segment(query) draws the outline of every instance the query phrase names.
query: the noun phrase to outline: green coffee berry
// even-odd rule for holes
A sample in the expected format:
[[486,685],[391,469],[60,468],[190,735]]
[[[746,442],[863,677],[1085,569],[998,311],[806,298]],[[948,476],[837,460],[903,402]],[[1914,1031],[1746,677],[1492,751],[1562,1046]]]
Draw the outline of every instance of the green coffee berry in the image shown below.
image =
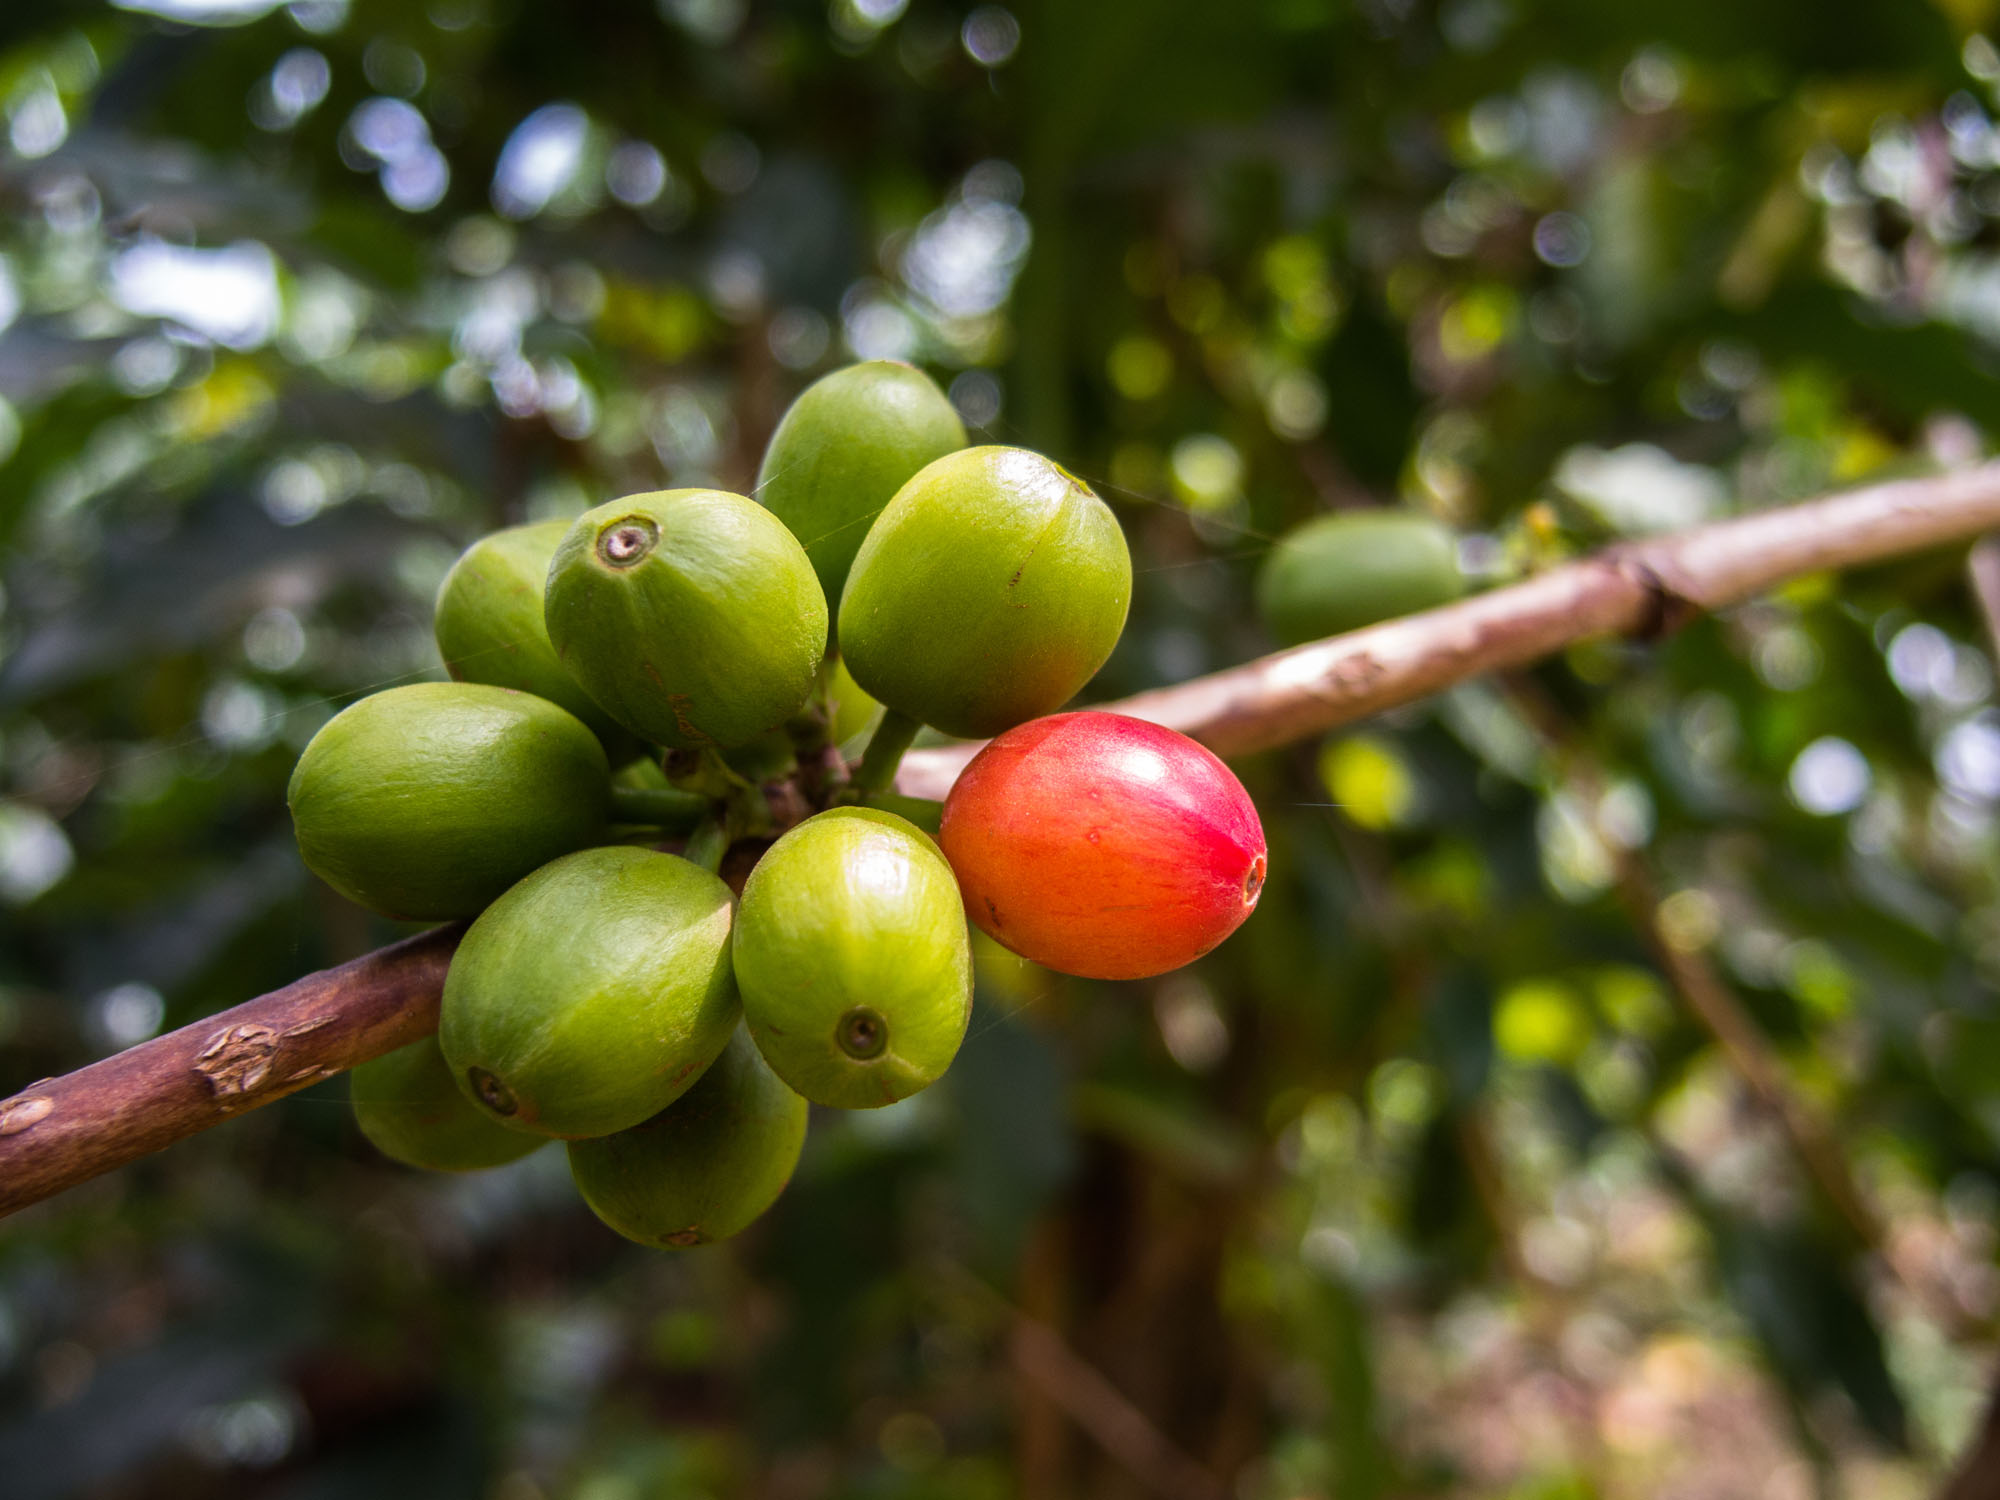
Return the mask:
[[536,870],[487,909],[469,930],[450,964],[441,1009],[439,1041],[458,1086],[493,1119],[514,1129],[568,1138],[604,1135],[636,1125],[679,1097],[722,1049],[740,1014],[728,953],[733,899],[721,881],[682,858],[641,848],[614,846],[584,850]]
[[309,868],[349,899],[385,915],[412,920],[470,917],[531,870],[598,837],[605,823],[609,772],[598,737],[572,715],[542,698],[511,689],[472,683],[422,683],[387,689],[349,706],[320,729],[302,752],[289,783],[288,798],[302,857]]
[[544,1143],[532,1136],[500,1127],[463,1096],[433,1034],[357,1067],[350,1074],[350,1100],[357,1124],[365,1137],[387,1157],[410,1166],[437,1171],[467,1171],[506,1164],[527,1155]]
[[771,438],[758,477],[756,498],[781,519],[802,542],[831,606],[838,603],[851,565],[873,521],[905,482],[932,460],[966,446],[962,421],[943,392],[921,371],[900,362],[880,360],[853,365],[820,378],[795,400]]
[[1451,602],[1464,592],[1453,532],[1436,520],[1411,510],[1349,511],[1313,519],[1285,534],[1267,555],[1256,581],[1256,604],[1267,627],[1282,644],[1295,645]]
[[818,814],[785,833],[752,870],[744,890],[731,950],[750,1035],[781,1080],[812,1102],[846,1109],[890,1104],[929,1085],[948,1068],[965,1034],[973,996],[969,935],[955,875],[934,843],[910,823],[887,812],[849,807]]
[[588,1207],[609,1227],[639,1243],[662,1248],[685,1248],[734,1236],[767,1210],[786,1186],[799,1159],[807,1127],[808,1105],[775,1076],[740,1029],[717,1059],[679,1100],[637,1127],[597,1139],[572,1142],[568,1149],[573,1178]]
[[1023,449],[988,445],[956,452],[927,465],[900,490],[871,528],[850,573],[839,611],[839,648],[856,683],[889,707],[957,736],[987,736],[1061,707],[1107,659],[1123,628],[1131,593],[1131,564],[1123,534],[1109,508],[1086,486],[1048,459]]
[[602,736],[615,731],[615,723],[563,666],[548,636],[544,620],[544,589],[553,553],[570,527],[567,521],[557,520],[502,529],[477,541],[460,556],[442,583],[435,606],[434,629],[439,651],[453,679],[509,687],[536,694],[563,707]]
[[811,564],[796,539],[770,512],[740,496],[714,490],[684,489],[631,496],[590,510],[572,525],[553,557],[545,597],[547,631],[564,665],[611,717],[649,741],[678,748],[739,745],[779,725],[805,703],[814,683],[827,637],[827,609]]

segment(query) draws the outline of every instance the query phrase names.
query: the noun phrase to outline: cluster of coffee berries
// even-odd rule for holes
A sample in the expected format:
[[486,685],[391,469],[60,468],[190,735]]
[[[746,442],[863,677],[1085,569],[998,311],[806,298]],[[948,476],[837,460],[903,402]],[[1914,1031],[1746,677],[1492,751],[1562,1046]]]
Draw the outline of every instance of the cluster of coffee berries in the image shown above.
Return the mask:
[[[1072,975],[1135,979],[1180,966],[1222,941],[1254,907],[1265,877],[1265,841],[1251,800],[1221,761],[1183,735],[1111,713],[1055,713],[1103,666],[1126,622],[1132,567],[1117,519],[1089,488],[1043,456],[1012,446],[971,446],[947,398],[917,369],[879,361],[834,372],[801,395],[773,436],[753,499],[705,488],[632,495],[564,521],[510,528],[475,543],[442,584],[435,633],[452,681],[393,687],[335,716],[302,752],[288,794],[305,863],[353,901],[398,919],[472,919],[448,970],[438,1035],[355,1070],[352,1099],[363,1132],[398,1161],[445,1170],[493,1166],[561,1138],[583,1198],[607,1224],[641,1243],[681,1246],[729,1236],[765,1211],[793,1172],[812,1103],[848,1109],[890,1105],[946,1071],[968,1028],[974,975],[967,918],[1016,953]],[[953,737],[997,736],[974,758],[942,809],[893,795],[895,765],[924,725]]]

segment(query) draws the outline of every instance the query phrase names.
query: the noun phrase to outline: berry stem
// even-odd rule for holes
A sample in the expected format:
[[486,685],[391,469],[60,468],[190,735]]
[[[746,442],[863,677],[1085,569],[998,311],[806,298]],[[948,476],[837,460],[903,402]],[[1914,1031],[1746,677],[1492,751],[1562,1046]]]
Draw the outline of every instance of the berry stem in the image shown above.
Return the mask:
[[709,811],[709,801],[695,793],[669,788],[638,788],[614,786],[611,790],[611,822],[654,827],[681,833],[694,828]]
[[773,817],[770,801],[763,789],[752,786],[730,798],[722,813],[725,831],[731,843],[740,838],[765,835],[772,831]]
[[852,793],[863,799],[888,791],[892,784],[898,766],[922,725],[919,721],[890,707],[871,737],[850,784]]
[[672,786],[681,792],[714,801],[725,801],[750,788],[751,783],[731,767],[714,746],[705,746],[698,749],[675,749],[668,752],[662,763],[665,774]]
[[844,786],[848,778],[848,768],[831,739],[831,725],[825,697],[826,673],[824,668],[812,698],[804,709],[787,722],[786,729],[791,740],[797,764],[796,783],[808,803],[815,807],[825,806],[834,790]]
[[719,873],[722,860],[732,840],[722,818],[711,817],[699,825],[688,838],[682,850],[682,857],[712,874]]
[[731,766],[718,748],[708,745],[701,753],[719,783],[730,789],[730,794],[754,789],[753,783]]

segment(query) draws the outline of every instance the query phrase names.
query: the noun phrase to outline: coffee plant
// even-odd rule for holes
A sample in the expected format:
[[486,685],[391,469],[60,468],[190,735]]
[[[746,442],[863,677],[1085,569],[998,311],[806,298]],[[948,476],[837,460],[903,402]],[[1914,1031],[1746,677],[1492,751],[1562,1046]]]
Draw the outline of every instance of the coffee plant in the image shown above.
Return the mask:
[[2000,1466],[1989,1395],[2000,1350],[2000,732],[1994,444],[2000,49],[1987,0],[1244,0],[11,0],[0,9],[0,1494],[11,1500],[472,1500],[1557,1497],[1983,1496]]

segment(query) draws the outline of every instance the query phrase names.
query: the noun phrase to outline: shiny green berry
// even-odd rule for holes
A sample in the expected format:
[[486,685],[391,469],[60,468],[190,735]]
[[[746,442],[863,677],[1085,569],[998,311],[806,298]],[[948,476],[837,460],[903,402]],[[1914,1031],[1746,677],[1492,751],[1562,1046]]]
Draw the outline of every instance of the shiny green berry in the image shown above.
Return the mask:
[[604,1135],[636,1125],[679,1097],[719,1053],[741,1014],[728,955],[733,899],[721,880],[683,859],[644,848],[613,846],[586,850],[548,864],[513,887],[474,922],[451,961],[442,1000],[439,1041],[458,1086],[495,1121],[514,1129],[568,1138]]
[[749,1032],[780,1079],[815,1104],[867,1109],[892,1103],[930,1085],[948,1068],[965,1034],[973,997],[969,935],[956,877],[935,844],[912,824],[884,811],[844,808],[818,814],[786,832],[754,867],[745,886],[731,946]]
[[873,521],[905,482],[931,461],[965,446],[967,434],[951,402],[924,373],[904,363],[877,359],[834,371],[809,386],[787,411],[770,440],[758,477],[756,498],[784,521],[804,546],[829,601],[837,605],[854,558]]
[[347,898],[384,915],[412,921],[472,916],[528,872],[599,837],[605,825],[610,775],[601,742],[579,719],[545,699],[516,690],[475,683],[418,683],[385,690],[354,703],[323,726],[303,750],[289,783],[288,800],[302,857],[309,868]]
[[874,523],[855,560],[840,604],[839,646],[856,683],[887,706],[956,736],[988,736],[1061,707],[1103,666],[1123,629],[1133,580],[1128,549],[1115,516],[1088,487],[1053,462],[1026,449],[984,445],[936,459],[907,482]]
[[544,589],[553,553],[570,527],[567,521],[555,520],[503,529],[478,540],[459,557],[441,585],[435,606],[434,633],[447,670],[454,679],[507,687],[536,694],[568,710],[602,736],[615,731],[614,722],[560,662],[544,623]]
[[684,489],[631,496],[588,511],[571,526],[552,559],[545,597],[547,631],[563,663],[607,713],[646,741],[678,748],[741,745],[780,725],[804,704],[812,690],[827,638],[827,607],[810,562],[796,539],[770,512],[744,497],[714,490]]

